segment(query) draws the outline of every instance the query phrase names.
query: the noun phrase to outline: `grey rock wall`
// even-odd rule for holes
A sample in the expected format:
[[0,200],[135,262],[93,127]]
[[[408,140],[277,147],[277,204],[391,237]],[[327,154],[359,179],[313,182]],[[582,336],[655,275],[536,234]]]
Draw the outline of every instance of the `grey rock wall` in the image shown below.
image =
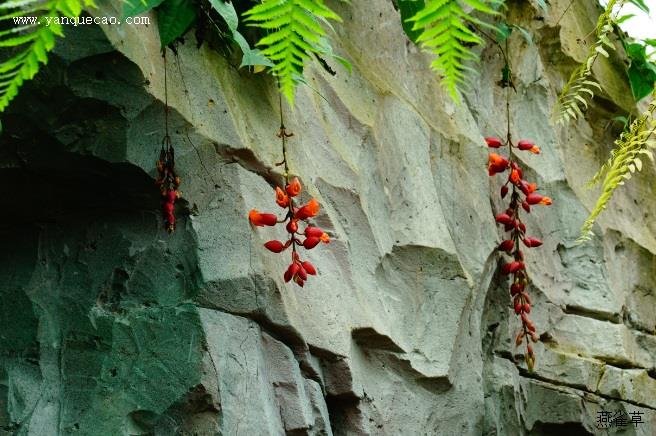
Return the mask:
[[[535,45],[513,35],[511,49],[518,91],[512,94],[513,136],[534,139],[543,149],[541,156],[523,156],[526,174],[554,198],[554,205],[528,216],[528,226],[546,243],[527,258],[539,335],[536,371],[529,373],[512,343],[517,326],[495,248],[501,236],[493,220],[499,183],[486,175],[487,152],[482,136],[504,134],[504,91],[498,85],[502,61],[493,44],[482,50],[480,72],[460,108],[451,102],[428,67],[430,58],[405,39],[391,0],[331,4],[345,20],[334,36],[334,49],[353,63],[353,75],[336,66],[335,78],[316,65],[306,71],[310,87],[299,88],[296,109],[284,113],[291,132],[289,164],[306,188],[303,198],[316,197],[323,207],[315,222],[332,234],[332,242],[307,254],[320,271],[303,289],[282,283],[286,257],[268,254],[261,244],[278,234],[270,228],[251,230],[246,217],[249,209],[274,210],[272,186],[280,182],[277,95],[272,79],[247,73],[206,46],[197,49],[192,33],[168,60],[170,117],[183,185],[177,233],[166,235],[159,215],[154,164],[163,134],[163,66],[156,26],[70,28],[45,71],[26,87],[5,117],[0,149],[2,213],[0,220],[0,435],[494,435],[607,434],[595,426],[599,410],[642,414],[642,425],[608,429],[611,434],[652,435],[656,432],[656,214],[654,166],[650,165],[618,194],[595,228],[598,237],[585,246],[573,243],[598,192],[583,187],[605,158],[620,127],[607,120],[632,108],[620,54],[594,68],[603,89],[585,119],[562,129],[548,121],[558,91],[588,48],[578,40],[592,29],[599,11],[592,0],[576,2],[558,23],[569,1],[552,0],[546,16],[532,1],[509,2],[509,18],[534,33]],[[93,14],[120,15],[107,4]]]

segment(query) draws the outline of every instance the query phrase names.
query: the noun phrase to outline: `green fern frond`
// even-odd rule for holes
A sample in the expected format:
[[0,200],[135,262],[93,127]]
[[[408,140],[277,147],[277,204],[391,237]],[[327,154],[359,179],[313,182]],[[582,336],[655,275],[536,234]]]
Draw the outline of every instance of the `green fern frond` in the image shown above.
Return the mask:
[[588,241],[593,235],[592,229],[596,219],[607,206],[615,190],[624,184],[624,181],[630,179],[633,173],[642,169],[642,156],[646,156],[654,162],[654,157],[650,148],[656,148],[656,140],[652,139],[656,129],[656,91],[653,92],[653,100],[646,111],[625,130],[615,142],[616,148],[611,152],[611,156],[594,177],[591,183],[600,180],[603,176],[602,193],[582,228],[578,242]]
[[[6,2],[0,6],[0,23],[8,23],[9,30],[0,32],[0,47],[18,50],[15,54],[0,64],[0,112],[4,111],[17,94],[19,89],[25,81],[33,78],[39,70],[39,64],[47,64],[47,55],[54,47],[56,37],[63,36],[61,25],[55,20],[59,16],[76,17],[81,13],[83,6],[95,6],[91,0],[53,0],[43,3],[32,1],[22,1]],[[37,17],[38,23],[29,24],[25,22],[18,24],[20,17],[32,16]],[[45,25],[48,20],[50,25]]]
[[[583,116],[583,112],[588,106],[588,100],[594,97],[594,88],[601,90],[601,86],[592,77],[592,68],[599,55],[609,58],[608,50],[615,50],[614,46],[609,39],[609,35],[613,32],[613,23],[625,0],[610,0],[598,20],[596,28],[596,42],[590,48],[585,61],[577,68],[573,72],[558,98],[557,104],[554,108],[554,113],[557,123],[564,124]],[[618,8],[617,14],[613,14],[613,9],[617,4]]]
[[460,103],[460,98],[458,92],[466,82],[466,73],[473,70],[465,65],[469,61],[477,60],[478,56],[470,50],[472,45],[479,45],[483,43],[482,39],[471,29],[470,25],[487,25],[465,11],[465,7],[469,7],[473,11],[483,12],[492,15],[499,14],[491,6],[496,5],[498,1],[478,0],[427,0],[424,7],[413,17],[408,20],[414,23],[412,30],[421,32],[416,41],[437,56],[432,62],[431,67],[443,76],[441,83],[445,89],[456,103]]
[[271,71],[278,78],[280,89],[293,107],[294,91],[299,82],[298,77],[302,76],[304,66],[307,59],[311,54],[320,54],[322,39],[326,32],[319,23],[319,20],[325,21],[329,19],[341,22],[341,18],[324,4],[323,0],[263,0],[261,4],[255,6],[245,13],[246,20],[254,23],[254,25],[270,32],[256,44],[262,48],[261,53],[274,63]]

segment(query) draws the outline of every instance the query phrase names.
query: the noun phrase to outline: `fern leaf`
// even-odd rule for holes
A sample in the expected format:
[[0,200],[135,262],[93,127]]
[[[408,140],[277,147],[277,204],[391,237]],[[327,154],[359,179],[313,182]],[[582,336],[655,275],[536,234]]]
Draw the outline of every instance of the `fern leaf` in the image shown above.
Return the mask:
[[322,51],[320,46],[323,42],[323,37],[326,33],[319,21],[333,20],[341,22],[341,18],[324,4],[323,0],[264,0],[245,13],[246,20],[257,26],[270,32],[256,44],[261,48],[261,53],[275,64],[270,70],[278,78],[280,90],[293,107],[295,87],[300,83],[298,78],[302,77],[305,61],[313,54],[321,55]]
[[478,59],[469,46],[483,44],[482,39],[468,26],[474,24],[482,24],[479,20],[464,11],[466,6],[476,11],[492,15],[498,14],[491,6],[496,5],[497,1],[479,0],[427,0],[423,9],[414,16],[408,20],[413,23],[412,31],[420,32],[417,42],[437,56],[433,61],[431,67],[443,76],[441,83],[450,96],[457,103],[461,103],[458,91],[466,84],[466,72],[472,69],[464,65],[469,61],[474,61]]
[[[565,86],[561,92],[554,108],[554,117],[559,124],[564,124],[583,116],[579,104],[583,103],[585,109],[588,103],[585,97],[594,98],[594,92],[591,87],[601,90],[601,86],[591,78],[592,74],[592,69],[599,55],[609,58],[609,54],[604,46],[610,50],[616,49],[608,37],[613,31],[613,23],[625,0],[610,0],[605,9],[598,19],[596,30],[596,42],[590,47],[585,61],[574,70]],[[617,13],[613,15],[613,8],[618,5]],[[588,96],[583,95],[585,92]]]
[[8,22],[13,25],[13,18],[26,15],[35,16],[44,24],[49,17],[50,26],[36,24],[17,27],[13,27],[0,33],[0,46],[17,50],[13,56],[0,64],[0,112],[4,111],[17,94],[19,89],[25,81],[33,78],[39,70],[39,64],[47,64],[47,53],[54,48],[56,36],[63,36],[61,26],[56,22],[56,18],[60,15],[70,16],[73,12],[77,17],[84,6],[92,6],[93,2],[89,0],[52,0],[35,6],[36,1],[23,1],[5,2],[0,9],[12,11],[0,17],[0,23]]
[[627,180],[631,178],[631,174],[642,169],[641,155],[645,155],[653,160],[653,155],[649,148],[656,148],[656,141],[651,139],[656,131],[656,91],[654,91],[652,101],[647,110],[626,129],[615,142],[616,148],[611,152],[611,156],[588,185],[596,183],[603,178],[602,193],[584,224],[578,242],[588,241],[592,236],[592,229],[597,217],[607,206],[615,190]]

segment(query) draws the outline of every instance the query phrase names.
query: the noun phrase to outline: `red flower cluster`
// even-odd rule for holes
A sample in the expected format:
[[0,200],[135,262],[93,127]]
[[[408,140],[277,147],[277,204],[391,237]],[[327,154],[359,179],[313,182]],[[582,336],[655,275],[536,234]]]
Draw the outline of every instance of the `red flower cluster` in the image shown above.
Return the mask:
[[156,165],[159,176],[156,182],[160,189],[162,197],[161,203],[162,213],[168,233],[174,232],[176,219],[174,214],[175,202],[181,195],[178,189],[181,182],[175,171],[174,148],[168,145],[167,149],[162,148],[158,159]]
[[510,292],[513,299],[515,313],[522,319],[522,329],[518,334],[515,342],[518,347],[526,337],[527,349],[525,358],[530,371],[534,367],[535,358],[529,338],[536,343],[538,339],[535,327],[528,317],[531,310],[531,302],[526,288],[529,282],[524,262],[524,256],[519,242],[528,248],[534,248],[542,245],[542,241],[537,238],[526,235],[526,227],[520,216],[520,207],[529,214],[531,210],[531,206],[552,204],[552,200],[548,197],[536,193],[537,185],[524,180],[522,170],[512,158],[512,152],[513,148],[538,154],[541,150],[531,142],[526,140],[520,140],[516,146],[509,140],[503,144],[499,138],[485,138],[488,147],[499,148],[506,145],[510,146],[510,158],[505,158],[496,153],[490,153],[489,157],[488,170],[490,176],[508,171],[508,179],[502,187],[500,192],[501,198],[505,198],[512,187],[509,206],[504,213],[498,214],[495,218],[496,222],[504,226],[504,230],[510,233],[509,237],[500,244],[499,249],[512,257],[512,261],[503,265],[502,273],[513,276]]
[[[281,253],[291,246],[292,250],[291,263],[284,274],[285,282],[293,281],[302,287],[309,276],[318,274],[315,268],[309,261],[302,261],[297,251],[297,245],[309,250],[317,246],[320,242],[329,243],[329,235],[319,228],[308,224],[307,220],[317,215],[321,206],[315,199],[311,199],[308,203],[300,207],[296,207],[294,203],[294,197],[298,196],[302,188],[299,179],[295,178],[286,185],[284,190],[276,186],[276,203],[282,208],[287,209],[286,217],[280,221],[275,214],[267,213],[261,213],[256,210],[250,210],[249,219],[253,226],[273,226],[284,223],[289,236],[286,242],[275,240],[268,241],[264,245],[267,249],[275,253]],[[303,223],[305,227],[302,231],[299,227],[299,223]]]

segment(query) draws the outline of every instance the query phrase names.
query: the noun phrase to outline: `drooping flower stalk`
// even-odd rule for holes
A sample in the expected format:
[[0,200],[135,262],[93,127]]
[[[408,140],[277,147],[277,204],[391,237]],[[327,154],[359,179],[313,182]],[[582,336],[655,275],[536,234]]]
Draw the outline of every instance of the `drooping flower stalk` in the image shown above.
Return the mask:
[[[532,206],[553,204],[551,199],[536,192],[538,188],[536,183],[530,183],[523,178],[523,170],[515,159],[514,149],[539,155],[540,149],[530,140],[520,140],[516,145],[512,139],[511,130],[510,93],[511,84],[506,84],[506,93],[507,132],[505,141],[494,137],[484,138],[489,148],[499,149],[508,146],[508,157],[493,152],[489,154],[488,165],[488,172],[490,176],[508,172],[507,178],[500,190],[500,195],[503,200],[510,194],[508,208],[502,213],[495,216],[496,222],[504,226],[504,231],[510,234],[497,248],[512,259],[502,266],[502,273],[512,277],[510,292],[513,303],[514,312],[521,319],[522,327],[515,339],[515,344],[519,347],[525,340],[526,346],[525,359],[528,369],[532,371],[535,364],[535,357],[531,342],[537,342],[538,338],[535,326],[528,316],[531,311],[531,302],[528,292],[530,282],[524,261],[524,255],[521,245],[531,249],[542,245],[542,240],[527,235],[527,229],[521,218],[522,209],[527,213],[531,212]],[[504,52],[505,70],[511,71],[508,60]],[[513,77],[509,76],[511,82]]]
[[253,226],[275,226],[283,223],[288,236],[286,241],[272,240],[265,243],[265,248],[275,253],[282,253],[291,247],[291,262],[283,276],[285,282],[293,281],[302,288],[309,275],[316,275],[318,270],[308,261],[302,261],[298,251],[301,247],[307,250],[315,248],[321,242],[328,244],[330,240],[329,235],[319,228],[310,224],[308,220],[318,214],[320,207],[319,203],[314,199],[310,199],[307,203],[299,207],[296,203],[296,199],[303,189],[297,176],[290,180],[290,173],[287,156],[287,139],[294,135],[287,132],[284,124],[281,101],[280,107],[281,119],[280,128],[277,135],[281,140],[283,160],[276,165],[284,167],[285,188],[275,187],[275,202],[287,212],[285,216],[281,221],[274,213],[261,213],[255,209],[249,211],[249,220]]
[[168,100],[166,55],[166,47],[163,52],[164,68],[165,120],[165,135],[162,141],[159,157],[156,163],[158,174],[156,185],[160,188],[161,196],[161,211],[164,221],[166,230],[171,233],[175,230],[176,220],[174,212],[175,206],[175,202],[181,195],[178,189],[181,181],[175,170],[175,153],[168,130],[168,113],[169,111]]

